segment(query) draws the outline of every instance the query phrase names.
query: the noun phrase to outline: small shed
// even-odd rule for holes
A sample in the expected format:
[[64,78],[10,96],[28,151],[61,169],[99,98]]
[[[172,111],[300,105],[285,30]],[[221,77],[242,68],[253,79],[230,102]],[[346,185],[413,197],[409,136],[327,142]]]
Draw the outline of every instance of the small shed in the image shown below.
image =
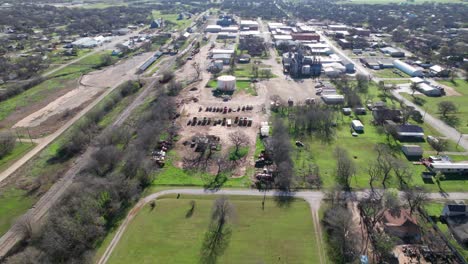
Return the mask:
[[419,158],[423,156],[423,149],[418,145],[403,145],[402,147],[402,151],[405,155],[406,157],[411,158]]

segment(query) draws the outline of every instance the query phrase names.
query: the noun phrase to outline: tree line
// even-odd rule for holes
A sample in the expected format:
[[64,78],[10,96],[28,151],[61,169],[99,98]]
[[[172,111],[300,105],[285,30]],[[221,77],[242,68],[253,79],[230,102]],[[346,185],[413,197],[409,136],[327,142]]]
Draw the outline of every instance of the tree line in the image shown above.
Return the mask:
[[65,193],[60,200],[55,203],[43,225],[29,234],[26,247],[18,253],[7,259],[6,263],[90,263],[96,246],[124,214],[127,208],[136,201],[143,190],[150,185],[157,172],[154,164],[147,155],[148,151],[154,149],[160,138],[170,130],[176,114],[174,98],[161,93],[143,112],[138,119],[133,122],[131,126],[109,127],[94,140],[91,158],[87,160],[83,169],[77,176],[74,183]]

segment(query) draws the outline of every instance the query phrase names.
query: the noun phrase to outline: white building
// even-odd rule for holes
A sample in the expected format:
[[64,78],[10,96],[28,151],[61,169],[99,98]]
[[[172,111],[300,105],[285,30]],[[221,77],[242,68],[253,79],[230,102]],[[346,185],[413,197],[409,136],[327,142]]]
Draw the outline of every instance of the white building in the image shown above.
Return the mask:
[[393,63],[396,68],[413,77],[418,77],[423,76],[423,74],[422,70],[412,66],[400,60],[394,60]]
[[217,33],[221,31],[222,27],[218,25],[209,25],[205,28],[205,32],[213,33]]

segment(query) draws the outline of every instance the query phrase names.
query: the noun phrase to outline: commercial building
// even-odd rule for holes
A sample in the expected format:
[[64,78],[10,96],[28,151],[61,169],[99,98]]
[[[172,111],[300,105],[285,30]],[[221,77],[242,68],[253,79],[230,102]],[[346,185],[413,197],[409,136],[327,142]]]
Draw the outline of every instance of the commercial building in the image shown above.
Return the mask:
[[219,33],[221,31],[222,27],[218,25],[209,25],[205,28],[205,32],[212,33]]
[[371,33],[369,29],[360,28],[356,28],[355,31],[356,31],[356,35],[360,36],[364,36],[366,37],[370,36],[370,32]]
[[423,82],[418,84],[418,89],[419,91],[427,96],[441,96],[442,94],[442,90],[427,83]]
[[335,105],[344,104],[344,99],[345,101],[344,95],[334,94],[325,94],[321,96],[321,97],[325,104],[331,105]]
[[337,24],[333,25],[328,25],[328,30],[333,31],[346,31],[348,28],[348,26],[341,24]]
[[220,32],[224,32],[235,33],[239,31],[239,28],[236,26],[231,26],[227,27],[222,27]]
[[413,77],[418,77],[423,76],[423,74],[422,70],[414,67],[400,60],[394,60],[393,63],[396,68]]
[[292,33],[291,35],[293,40],[308,41],[314,41],[319,42],[320,40],[320,35],[313,33]]
[[257,21],[251,20],[241,20],[240,25],[240,29],[243,30],[257,30],[259,29],[259,25]]
[[392,47],[383,47],[385,48],[380,48],[380,51],[385,54],[390,55],[392,57],[405,57],[405,53],[403,51],[396,49]]
[[216,61],[222,61],[224,65],[229,65],[231,60],[232,56],[231,54],[213,54],[212,59]]

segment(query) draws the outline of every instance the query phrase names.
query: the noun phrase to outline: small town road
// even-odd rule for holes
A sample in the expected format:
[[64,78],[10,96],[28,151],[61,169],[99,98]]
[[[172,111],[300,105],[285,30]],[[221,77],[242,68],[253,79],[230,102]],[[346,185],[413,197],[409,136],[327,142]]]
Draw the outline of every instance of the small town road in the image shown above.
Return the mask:
[[[323,192],[317,191],[301,191],[292,193],[278,192],[275,191],[263,192],[253,189],[235,190],[228,189],[215,191],[200,189],[185,189],[174,189],[161,191],[147,196],[141,199],[130,211],[118,229],[106,250],[97,263],[100,264],[105,264],[109,259],[113,251],[120,240],[127,227],[142,208],[150,202],[162,196],[170,194],[193,195],[234,195],[257,196],[261,197],[265,195],[269,197],[278,196],[289,196],[303,199],[309,204],[314,224],[314,228],[316,235],[319,254],[321,264],[326,263],[325,252],[323,246],[323,239],[318,212],[321,202],[324,197]],[[468,200],[468,193],[458,193],[429,193],[427,198],[434,200]],[[362,190],[364,191],[346,193],[345,196],[350,199],[354,199],[358,200],[369,195],[369,190]],[[403,192],[398,194],[402,196]]]
[[[424,115],[424,121],[434,128],[440,133],[448,139],[459,144],[463,148],[468,151],[468,139],[464,137],[461,133],[441,120],[431,115],[409,100],[405,98],[395,90],[391,92],[398,100],[402,101],[407,105],[413,107]],[[332,49],[336,53],[340,56],[354,63],[356,70],[369,77],[377,83],[385,79],[378,78],[368,71],[359,61],[355,61],[351,58],[331,41],[321,32],[319,32],[320,38],[326,42]],[[398,80],[401,78],[397,78],[394,80]]]

